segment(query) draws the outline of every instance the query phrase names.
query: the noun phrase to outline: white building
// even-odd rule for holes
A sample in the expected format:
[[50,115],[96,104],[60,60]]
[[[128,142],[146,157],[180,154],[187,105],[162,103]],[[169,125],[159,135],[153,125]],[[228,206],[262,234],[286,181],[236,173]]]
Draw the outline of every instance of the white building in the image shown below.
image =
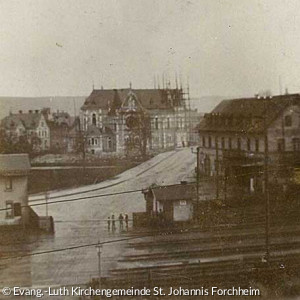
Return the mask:
[[27,190],[28,176],[30,169],[28,154],[1,154],[0,157],[0,225],[24,225],[28,224],[29,220],[28,194]]

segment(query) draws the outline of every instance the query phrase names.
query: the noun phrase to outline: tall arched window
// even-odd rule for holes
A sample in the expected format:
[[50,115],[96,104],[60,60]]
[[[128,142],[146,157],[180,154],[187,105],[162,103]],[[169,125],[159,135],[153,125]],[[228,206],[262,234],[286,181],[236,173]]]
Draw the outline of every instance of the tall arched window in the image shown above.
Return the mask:
[[158,117],[155,117],[155,129],[158,129]]
[[92,118],[92,125],[95,125],[96,127],[96,115],[97,114],[93,113]]
[[112,141],[111,137],[108,137],[108,149],[111,150],[112,150]]

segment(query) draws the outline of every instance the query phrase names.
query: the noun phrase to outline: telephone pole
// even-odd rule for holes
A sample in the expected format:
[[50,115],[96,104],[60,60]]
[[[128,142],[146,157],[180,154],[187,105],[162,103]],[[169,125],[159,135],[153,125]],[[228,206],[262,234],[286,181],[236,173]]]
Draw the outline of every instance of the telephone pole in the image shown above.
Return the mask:
[[219,200],[219,154],[218,141],[218,137],[216,137],[215,140],[216,157],[215,165],[216,167],[216,200]]
[[266,249],[265,257],[267,264],[269,261],[270,254],[269,227],[270,227],[269,220],[270,215],[269,198],[269,181],[268,166],[269,156],[268,143],[267,122],[266,117],[267,107],[266,105],[267,97],[264,97],[264,116],[263,120],[264,130],[264,188],[265,210],[265,251]]
[[197,196],[196,203],[196,210],[194,214],[194,217],[197,222],[199,222],[199,204],[200,188],[199,184],[200,178],[200,148],[198,145],[196,152],[193,152],[193,148],[191,148],[191,151],[192,153],[197,155],[196,175],[196,198]]
[[101,289],[101,249],[102,245],[100,243],[100,239],[98,242],[98,245],[96,246],[98,255],[98,281],[99,289]]

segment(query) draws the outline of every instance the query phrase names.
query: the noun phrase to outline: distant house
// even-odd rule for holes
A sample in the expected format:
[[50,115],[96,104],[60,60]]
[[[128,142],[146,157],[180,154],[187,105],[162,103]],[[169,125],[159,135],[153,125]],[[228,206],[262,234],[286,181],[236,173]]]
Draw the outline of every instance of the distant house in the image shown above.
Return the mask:
[[213,177],[218,179],[220,192],[228,193],[228,183],[234,183],[234,190],[246,194],[260,193],[264,188],[263,173],[265,149],[268,149],[268,164],[273,167],[269,177],[280,186],[285,183],[288,178],[281,175],[292,165],[299,161],[300,147],[300,94],[287,94],[278,96],[257,96],[253,98],[246,98],[227,100],[222,101],[211,113],[205,115],[198,127],[200,152],[199,162],[199,170],[202,177]]
[[27,188],[28,176],[30,169],[29,159],[27,154],[2,154],[0,157],[0,225],[27,225],[29,221],[28,197]]
[[27,114],[20,110],[18,114],[11,114],[3,119],[1,122],[1,127],[5,130],[6,134],[10,137],[12,141],[16,142],[20,139],[25,138],[33,147],[33,151],[44,151],[50,149],[50,130],[45,117],[39,110],[34,110],[36,111],[29,110]]
[[143,191],[144,196],[146,201],[146,214],[150,217],[160,217],[164,219],[167,223],[180,222],[185,222],[193,220],[194,203],[197,197],[196,190],[196,184],[191,184],[183,183],[181,184],[160,187],[158,186],[149,187],[149,188]]

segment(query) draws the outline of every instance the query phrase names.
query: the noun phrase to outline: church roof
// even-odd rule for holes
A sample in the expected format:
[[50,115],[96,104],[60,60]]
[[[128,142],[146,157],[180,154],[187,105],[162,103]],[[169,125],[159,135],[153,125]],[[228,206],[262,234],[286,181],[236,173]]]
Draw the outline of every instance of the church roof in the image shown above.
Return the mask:
[[171,108],[170,102],[168,100],[168,93],[173,99],[179,103],[182,91],[178,89],[163,90],[163,89],[128,89],[107,89],[93,90],[89,97],[86,99],[84,104],[81,109],[83,110],[90,109],[98,109],[109,110],[113,105],[118,109],[127,97],[131,90],[137,97],[142,105],[144,109],[164,109]]

